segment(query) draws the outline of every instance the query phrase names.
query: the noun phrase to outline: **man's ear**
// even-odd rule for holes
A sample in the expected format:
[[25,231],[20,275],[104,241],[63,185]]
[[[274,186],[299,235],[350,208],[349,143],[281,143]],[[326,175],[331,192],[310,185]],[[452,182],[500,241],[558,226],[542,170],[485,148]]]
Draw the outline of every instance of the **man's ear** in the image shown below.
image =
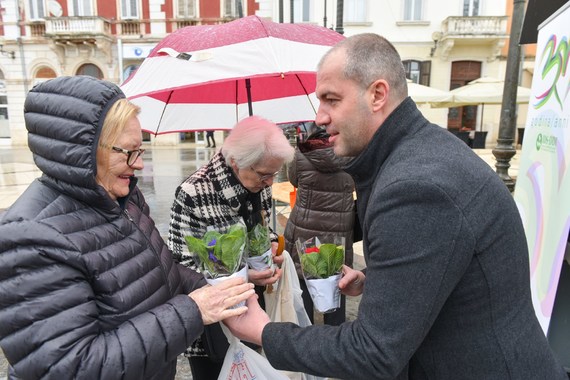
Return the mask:
[[388,83],[384,79],[379,79],[372,83],[369,88],[372,93],[372,111],[376,112],[383,108],[384,105],[388,102],[388,98],[390,87]]

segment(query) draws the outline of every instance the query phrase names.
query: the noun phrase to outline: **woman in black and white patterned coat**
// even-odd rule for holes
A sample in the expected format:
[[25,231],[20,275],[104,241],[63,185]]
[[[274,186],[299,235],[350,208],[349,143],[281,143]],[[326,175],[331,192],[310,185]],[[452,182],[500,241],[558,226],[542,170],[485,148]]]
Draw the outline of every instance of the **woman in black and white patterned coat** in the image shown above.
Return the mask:
[[[289,143],[282,130],[270,121],[253,116],[240,121],[232,130],[225,140],[221,149],[209,162],[190,176],[177,188],[172,208],[168,239],[168,243],[176,259],[185,265],[193,267],[194,263],[187,249],[184,239],[185,234],[200,236],[206,232],[208,226],[218,226],[231,225],[241,217],[249,227],[259,223],[262,217],[269,226],[271,210],[271,186],[275,176],[284,164],[288,163],[293,159],[294,149]],[[202,336],[187,352],[192,370],[194,380],[208,380],[217,378],[228,346],[227,341],[216,323],[208,328]],[[270,269],[263,271],[249,271],[247,278],[257,286],[256,291],[261,295],[265,286],[276,282],[281,274],[279,268],[274,272]],[[273,254],[277,245],[277,235],[272,231]],[[274,257],[274,262],[280,264],[279,258]]]

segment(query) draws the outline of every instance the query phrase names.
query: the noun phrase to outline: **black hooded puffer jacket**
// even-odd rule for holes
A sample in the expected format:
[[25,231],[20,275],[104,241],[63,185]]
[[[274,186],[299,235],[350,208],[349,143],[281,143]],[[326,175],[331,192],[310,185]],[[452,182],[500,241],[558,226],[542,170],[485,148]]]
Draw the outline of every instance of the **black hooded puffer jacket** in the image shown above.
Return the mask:
[[203,325],[199,308],[186,294],[204,284],[202,276],[173,262],[171,255],[149,215],[149,209],[133,178],[130,195],[116,203],[96,181],[96,153],[100,131],[109,107],[124,95],[116,85],[88,77],[62,77],[40,84],[30,91],[25,103],[25,120],[29,135],[29,145],[37,165],[43,173],[0,218],[0,346],[18,376],[25,379],[174,379],[177,357],[202,333]]

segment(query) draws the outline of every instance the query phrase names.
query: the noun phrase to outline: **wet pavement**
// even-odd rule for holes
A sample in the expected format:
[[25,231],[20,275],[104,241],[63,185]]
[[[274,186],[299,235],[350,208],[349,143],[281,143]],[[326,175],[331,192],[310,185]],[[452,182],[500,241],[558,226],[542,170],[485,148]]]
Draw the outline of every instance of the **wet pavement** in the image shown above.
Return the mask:
[[[169,220],[169,213],[176,187],[189,175],[199,167],[208,162],[216,150],[189,143],[185,143],[175,146],[144,146],[147,150],[143,158],[144,162],[144,169],[136,174],[139,179],[138,184],[144,194],[157,228],[163,237],[167,235]],[[0,212],[9,207],[35,178],[39,177],[41,173],[34,164],[31,152],[27,147],[14,147],[0,145]],[[192,378],[188,362],[186,358],[179,356],[176,380],[187,380]],[[277,209],[279,213],[277,220],[277,232],[282,233],[290,210],[285,204],[281,204]],[[360,297],[347,297],[347,319],[355,319]],[[354,244],[355,258],[354,266],[359,269],[363,267],[362,249],[361,243]],[[7,376],[7,362],[0,349],[0,380],[5,380]],[[280,173],[276,180],[285,180],[286,174]],[[322,319],[317,315],[315,319],[319,324]]]

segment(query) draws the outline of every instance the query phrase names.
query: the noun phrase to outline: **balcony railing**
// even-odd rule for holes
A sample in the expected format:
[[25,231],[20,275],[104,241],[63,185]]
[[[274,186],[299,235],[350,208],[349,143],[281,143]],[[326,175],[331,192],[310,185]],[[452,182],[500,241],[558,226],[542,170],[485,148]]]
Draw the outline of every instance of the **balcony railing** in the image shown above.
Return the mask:
[[41,21],[37,21],[39,22],[33,22],[29,23],[30,31],[30,35],[33,37],[42,37],[45,35],[46,29],[45,22]]
[[46,36],[59,36],[64,37],[85,36],[89,35],[93,36],[102,35],[111,35],[111,28],[109,20],[99,17],[58,17],[56,18],[46,18],[45,27],[45,32]]
[[54,17],[46,18],[45,21],[28,23],[31,36],[36,37],[44,37],[60,39],[76,39],[91,38],[99,36],[114,37],[112,36],[135,37],[146,36],[150,29],[150,23],[156,21],[166,22],[171,25],[173,31],[187,26],[219,24],[234,20],[231,18],[177,18],[164,20],[140,19],[117,20],[112,21],[99,17],[81,16],[83,17]]
[[176,26],[176,29],[180,29],[185,27],[190,26],[198,25],[199,23],[200,22],[196,19],[174,19],[173,22]]
[[482,37],[486,36],[493,37],[503,36],[507,35],[507,16],[485,16],[463,17],[452,16],[445,19],[442,23],[442,32],[444,37],[465,37],[474,36]]
[[121,21],[117,21],[117,34],[125,36],[138,36],[144,34],[141,28],[141,24],[140,20],[123,20]]

